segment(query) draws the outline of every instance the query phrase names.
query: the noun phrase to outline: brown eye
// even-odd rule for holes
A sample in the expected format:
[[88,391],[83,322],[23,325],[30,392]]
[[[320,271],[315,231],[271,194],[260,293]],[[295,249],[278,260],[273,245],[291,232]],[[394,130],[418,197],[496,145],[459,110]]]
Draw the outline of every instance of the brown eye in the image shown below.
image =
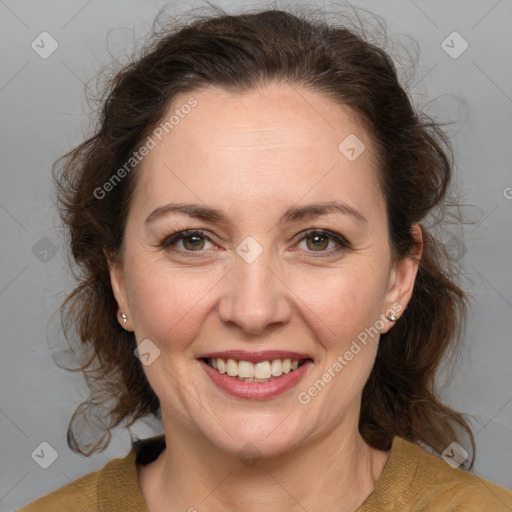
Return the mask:
[[[340,234],[326,230],[320,230],[316,229],[303,233],[299,240],[301,243],[306,240],[306,252],[315,253],[319,253],[319,255],[332,255],[342,250],[351,248],[351,244],[345,237]],[[334,247],[329,248],[329,243],[333,241]]]
[[312,242],[311,244],[307,244],[309,249],[314,250],[322,250],[327,248],[329,244],[330,239],[327,237],[323,235],[316,234],[314,235],[310,235],[306,237],[306,240],[311,240]]
[[197,249],[203,249],[204,245],[204,239],[205,238],[200,235],[193,235],[186,237],[182,238],[183,242],[183,245],[185,249],[193,251]]
[[[161,248],[171,250],[178,253],[200,253],[209,248],[205,247],[205,243],[210,242],[211,244],[211,239],[201,231],[189,230],[184,230],[172,234],[166,237],[160,245]],[[180,243],[182,244],[180,248]]]

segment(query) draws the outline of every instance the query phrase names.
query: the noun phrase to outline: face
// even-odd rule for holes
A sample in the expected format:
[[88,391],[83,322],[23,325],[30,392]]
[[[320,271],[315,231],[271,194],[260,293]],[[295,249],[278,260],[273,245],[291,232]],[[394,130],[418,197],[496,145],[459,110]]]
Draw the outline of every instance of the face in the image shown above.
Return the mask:
[[[240,96],[218,88],[209,88],[176,98],[168,115],[195,99],[196,105],[180,118],[143,159],[126,224],[122,261],[111,268],[112,285],[120,308],[129,318],[124,327],[134,331],[138,344],[144,340],[149,364],[142,366],[150,383],[160,400],[165,430],[191,432],[215,448],[234,455],[249,441],[265,456],[282,454],[327,435],[344,436],[356,434],[362,390],[374,362],[379,336],[393,326],[384,316],[391,311],[398,317],[410,298],[417,267],[411,260],[395,263],[391,260],[384,199],[377,185],[376,161],[371,151],[371,141],[349,111],[317,93],[275,84]],[[299,353],[312,360],[298,368],[299,379],[285,375],[291,385],[276,388],[278,392],[243,397],[223,388],[210,374],[216,371],[199,359],[206,354],[233,350],[255,353],[274,350]],[[203,215],[174,210],[168,205],[200,205]],[[308,208],[327,203],[340,204],[340,209]],[[246,391],[264,385],[253,383],[244,385]],[[354,145],[354,134],[366,147]]]

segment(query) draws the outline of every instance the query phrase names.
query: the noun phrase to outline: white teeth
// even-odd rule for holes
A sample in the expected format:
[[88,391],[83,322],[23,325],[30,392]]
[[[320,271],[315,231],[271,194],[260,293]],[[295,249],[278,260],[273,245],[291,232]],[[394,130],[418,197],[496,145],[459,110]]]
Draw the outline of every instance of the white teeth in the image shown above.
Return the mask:
[[[260,379],[269,379],[271,376],[271,366],[269,361],[262,361],[264,362],[259,362],[254,365],[253,364],[254,370],[254,377]],[[242,361],[240,364],[241,365]]]
[[277,359],[278,360],[273,360],[271,364],[271,375],[276,376],[280,376],[282,373],[282,365],[281,360]]
[[253,378],[254,376],[254,366],[251,362],[245,361],[239,361],[238,366],[238,371],[237,373],[239,377],[246,378]]
[[221,373],[225,373],[232,377],[237,377],[241,380],[255,381],[264,380],[270,380],[297,369],[299,365],[299,360],[283,359],[278,359],[270,361],[263,361],[253,364],[252,362],[243,360],[237,361],[233,359],[213,358],[208,359],[208,364]]
[[238,364],[235,360],[231,359],[228,359],[226,365],[226,370],[228,375],[231,376],[238,376]]
[[[224,359],[219,358],[215,358],[217,366],[218,371],[221,373],[226,373],[226,363],[224,360]],[[212,359],[209,360],[212,361]]]

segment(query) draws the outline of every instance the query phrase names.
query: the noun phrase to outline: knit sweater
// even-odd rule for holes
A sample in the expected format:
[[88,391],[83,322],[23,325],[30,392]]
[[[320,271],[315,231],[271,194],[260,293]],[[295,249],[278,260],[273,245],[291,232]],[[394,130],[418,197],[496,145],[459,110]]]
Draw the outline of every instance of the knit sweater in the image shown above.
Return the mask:
[[[504,488],[458,468],[454,468],[442,459],[426,452],[417,445],[396,436],[393,441],[389,458],[375,488],[356,512],[497,512],[512,512],[512,492]],[[88,474],[36,500],[22,508],[17,512],[149,512],[138,483],[137,464],[146,464],[156,459],[165,446],[164,435],[134,442],[130,451],[124,458],[117,458],[107,463],[103,468]],[[233,509],[241,508],[234,505]]]

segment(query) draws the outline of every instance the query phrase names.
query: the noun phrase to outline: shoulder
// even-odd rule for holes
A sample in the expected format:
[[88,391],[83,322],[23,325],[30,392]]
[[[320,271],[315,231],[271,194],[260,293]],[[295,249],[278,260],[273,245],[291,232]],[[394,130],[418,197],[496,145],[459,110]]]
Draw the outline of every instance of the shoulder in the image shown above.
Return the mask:
[[[512,512],[512,492],[500,486],[466,471],[454,467],[438,456],[428,453],[420,447],[399,437],[395,437],[388,462],[377,483],[376,488],[360,511],[369,512],[375,510],[412,510],[419,512],[482,512]],[[382,508],[386,503],[398,508]],[[374,505],[380,507],[373,509]]]
[[39,498],[18,510],[18,512],[52,512],[61,511],[86,512],[110,512],[114,510],[123,510],[123,512],[147,512],[147,508],[138,484],[137,462],[149,456],[145,449],[154,445],[156,440],[160,441],[159,448],[163,442],[163,435],[143,441],[137,441],[125,457],[113,459],[102,468],[86,475],[46,495]]
[[88,474],[62,487],[39,498],[17,511],[19,512],[47,512],[59,510],[72,510],[75,512],[96,512],[100,510],[99,505],[99,483],[102,469]]
[[417,462],[418,474],[417,478],[418,484],[427,486],[424,501],[426,511],[428,508],[427,503],[438,503],[446,510],[466,511],[470,512],[484,510],[489,512],[496,511],[508,512],[512,510],[512,491],[506,489],[474,474],[451,465],[440,457],[431,454],[414,444],[403,440],[406,445],[406,452],[411,454]]

